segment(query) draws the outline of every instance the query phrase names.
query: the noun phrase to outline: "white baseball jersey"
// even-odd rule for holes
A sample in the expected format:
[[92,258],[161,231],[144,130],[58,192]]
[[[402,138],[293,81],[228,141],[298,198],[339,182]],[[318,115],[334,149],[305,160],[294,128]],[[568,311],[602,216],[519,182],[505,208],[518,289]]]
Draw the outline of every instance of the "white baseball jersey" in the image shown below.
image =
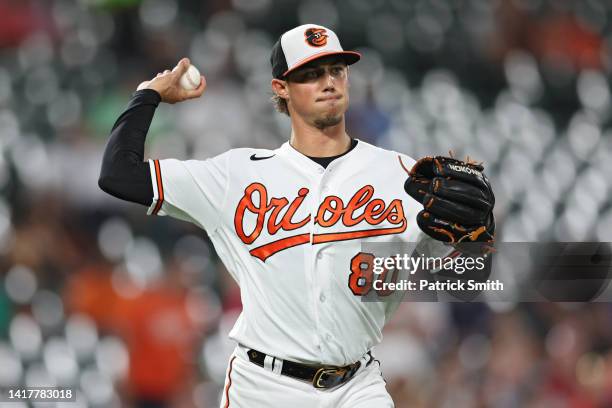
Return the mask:
[[363,276],[364,254],[360,253],[362,240],[381,242],[396,240],[415,241],[420,233],[415,219],[422,206],[406,194],[403,185],[407,177],[405,168],[410,168],[416,162],[412,158],[359,141],[353,150],[333,161],[325,168],[294,149],[288,142],[275,150],[251,149],[235,149],[204,161],[150,160],[154,197],[148,213],[171,216],[192,222],[206,230],[219,256],[240,287],[243,310],[229,336],[237,342],[275,357],[308,364],[346,365],[355,362],[382,339],[382,329],[395,305],[389,302],[361,302],[361,295],[371,290]]

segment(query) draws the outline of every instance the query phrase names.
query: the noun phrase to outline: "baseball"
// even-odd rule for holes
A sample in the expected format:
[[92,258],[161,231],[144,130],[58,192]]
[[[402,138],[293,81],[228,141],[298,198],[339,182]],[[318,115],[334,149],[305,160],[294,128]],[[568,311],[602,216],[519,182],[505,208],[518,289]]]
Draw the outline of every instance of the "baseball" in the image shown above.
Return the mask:
[[200,84],[201,80],[200,72],[194,65],[190,65],[186,72],[181,76],[180,80],[180,84],[183,89],[189,90],[193,90],[197,88]]

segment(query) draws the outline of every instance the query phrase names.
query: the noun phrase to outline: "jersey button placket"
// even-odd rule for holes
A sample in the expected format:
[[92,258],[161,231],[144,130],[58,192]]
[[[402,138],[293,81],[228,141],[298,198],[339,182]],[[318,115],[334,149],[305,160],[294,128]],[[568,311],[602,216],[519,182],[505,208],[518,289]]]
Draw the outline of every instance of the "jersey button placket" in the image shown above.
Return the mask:
[[[318,300],[319,300],[320,311],[325,315],[330,312],[329,308],[332,306],[325,292],[328,287],[332,272],[328,269],[332,264],[329,259],[332,249],[330,248],[326,248],[319,251],[317,255],[318,263],[318,270],[321,281],[319,286],[321,287]],[[321,203],[331,194],[333,194],[333,187],[331,181],[332,163],[326,169],[321,179],[321,183],[319,191],[319,203]],[[333,338],[329,332],[330,328],[323,323],[320,338],[323,345],[329,344]],[[319,228],[318,233],[332,232],[332,231]],[[322,321],[324,322],[329,321],[329,316]]]
[[[325,354],[323,350],[328,350],[328,345],[332,338],[329,332],[330,328],[325,324],[330,317],[326,317],[329,312],[328,308],[330,307],[327,297],[325,293],[326,289],[329,285],[330,274],[329,267],[330,265],[328,257],[330,248],[316,248],[322,245],[314,245],[317,252],[315,259],[315,269],[318,279],[318,303],[317,308],[319,319],[319,337],[320,347],[319,351]],[[319,206],[331,192],[331,185],[327,180],[330,176],[330,169],[329,167],[322,172],[318,192]],[[331,232],[328,230],[324,230],[322,227],[318,226],[316,233],[320,233]]]
[[323,348],[324,338],[321,334],[325,329],[321,324],[321,310],[319,302],[319,295],[322,291],[321,283],[323,278],[321,263],[323,255],[319,250],[319,245],[315,245],[313,242],[317,227],[315,223],[315,219],[321,202],[320,197],[323,175],[325,169],[321,167],[316,169],[316,172],[313,178],[311,191],[316,194],[313,198],[313,203],[311,211],[312,222],[311,227],[311,243],[310,247],[312,263],[311,264],[312,269],[311,272],[313,278],[312,293],[312,298],[314,302],[315,324],[316,328],[315,337],[315,348],[318,353],[322,353]]

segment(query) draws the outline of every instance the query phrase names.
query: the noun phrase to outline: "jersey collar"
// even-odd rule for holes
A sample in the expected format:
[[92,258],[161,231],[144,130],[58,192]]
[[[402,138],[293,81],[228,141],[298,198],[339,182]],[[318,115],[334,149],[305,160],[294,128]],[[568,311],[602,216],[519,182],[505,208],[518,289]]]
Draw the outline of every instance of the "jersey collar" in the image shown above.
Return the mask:
[[[309,173],[321,174],[325,172],[325,168],[314,161],[307,156],[298,151],[287,141],[280,146],[276,153],[286,158]],[[356,152],[363,147],[364,142],[358,139],[357,138],[358,143],[354,148],[345,154],[339,157],[330,163],[327,168],[330,169],[340,161],[342,161],[356,154]]]

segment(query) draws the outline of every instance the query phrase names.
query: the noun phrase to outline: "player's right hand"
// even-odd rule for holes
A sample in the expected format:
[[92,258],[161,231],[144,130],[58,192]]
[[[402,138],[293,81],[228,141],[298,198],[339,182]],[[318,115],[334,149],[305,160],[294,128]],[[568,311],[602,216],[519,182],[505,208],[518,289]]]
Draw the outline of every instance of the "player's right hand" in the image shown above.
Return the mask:
[[137,90],[148,89],[152,89],[158,92],[161,97],[162,102],[172,104],[186,100],[200,97],[203,94],[206,87],[206,81],[204,76],[201,76],[201,81],[199,86],[194,90],[187,90],[181,87],[180,82],[180,78],[187,70],[190,65],[189,58],[182,58],[172,70],[165,70],[164,72],[158,73],[156,77],[148,81],[140,83]]

